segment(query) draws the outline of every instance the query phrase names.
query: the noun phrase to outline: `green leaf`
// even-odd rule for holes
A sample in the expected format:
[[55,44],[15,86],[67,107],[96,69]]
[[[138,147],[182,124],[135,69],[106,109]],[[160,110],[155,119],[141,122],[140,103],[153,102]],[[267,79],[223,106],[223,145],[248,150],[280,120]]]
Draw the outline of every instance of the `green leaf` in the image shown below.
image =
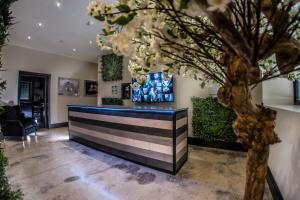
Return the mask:
[[194,80],[197,80],[197,75],[195,73],[193,76]]
[[180,5],[180,9],[187,9],[188,7],[188,2],[189,4],[190,0],[181,0]]
[[200,85],[201,88],[203,89],[205,87],[206,83],[203,81]]
[[123,26],[127,24],[128,24],[129,21],[127,17],[123,16],[121,16],[115,20],[114,23],[115,24],[117,24]]
[[116,7],[120,12],[122,12],[129,13],[131,10],[129,6],[125,4],[121,4]]
[[114,31],[109,31],[109,32],[105,30],[107,29],[102,29],[103,32],[105,36],[108,36],[114,34]]
[[94,18],[100,21],[105,21],[105,17],[101,15],[99,16],[94,16]]
[[128,19],[129,21],[128,22],[132,20],[136,15],[136,13],[134,12],[129,14],[128,15]]
[[108,20],[107,19],[107,23],[110,25],[113,25],[114,23],[114,21]]

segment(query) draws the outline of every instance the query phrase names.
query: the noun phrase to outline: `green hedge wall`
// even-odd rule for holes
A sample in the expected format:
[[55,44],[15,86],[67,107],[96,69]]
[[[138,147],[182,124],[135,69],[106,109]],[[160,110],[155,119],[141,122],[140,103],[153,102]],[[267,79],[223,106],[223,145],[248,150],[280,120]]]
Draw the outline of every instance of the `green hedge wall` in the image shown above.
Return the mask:
[[4,156],[2,152],[0,152],[0,199],[3,200],[22,200],[22,193],[20,190],[16,190],[14,191],[8,181],[8,179],[5,174],[5,167],[7,166],[8,162],[7,158]]
[[115,81],[122,80],[123,62],[123,57],[115,54],[110,54],[106,55],[103,55],[102,58],[102,80],[105,81]]
[[192,97],[193,109],[193,115],[192,119],[193,133],[193,137],[203,139],[208,141],[221,140],[227,142],[236,142],[237,139],[232,128],[232,122],[236,119],[236,115],[233,110],[224,107],[218,103],[217,98],[209,97],[204,99],[202,98]]

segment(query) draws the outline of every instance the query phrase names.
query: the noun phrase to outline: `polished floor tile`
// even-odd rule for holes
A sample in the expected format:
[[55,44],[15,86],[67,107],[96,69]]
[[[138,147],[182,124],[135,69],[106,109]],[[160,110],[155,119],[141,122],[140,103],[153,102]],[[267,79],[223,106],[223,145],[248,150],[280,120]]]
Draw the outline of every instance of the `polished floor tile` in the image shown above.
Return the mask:
[[[176,200],[237,200],[242,199],[245,179],[245,154],[243,153],[218,150],[193,146],[189,146],[189,160],[176,176],[168,174],[139,165],[101,152],[72,141],[68,140],[68,128],[55,129],[40,131],[37,137],[33,136],[28,137],[26,142],[16,141],[7,141],[5,152],[9,159],[8,176],[11,183],[17,188],[21,188],[24,194],[24,200]],[[270,200],[272,199],[267,186],[264,200]]]

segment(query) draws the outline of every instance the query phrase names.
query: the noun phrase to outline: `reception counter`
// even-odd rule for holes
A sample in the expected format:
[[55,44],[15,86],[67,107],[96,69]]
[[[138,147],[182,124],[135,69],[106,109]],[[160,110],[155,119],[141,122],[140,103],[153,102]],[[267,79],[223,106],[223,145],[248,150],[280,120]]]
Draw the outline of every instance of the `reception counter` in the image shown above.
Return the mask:
[[70,139],[95,148],[100,150],[135,162],[147,166],[174,174],[178,171],[188,158],[188,149],[187,138],[188,132],[187,115],[187,109],[177,109],[170,107],[137,106],[131,107],[112,106],[108,107],[75,106],[68,106],[69,114],[69,133]]

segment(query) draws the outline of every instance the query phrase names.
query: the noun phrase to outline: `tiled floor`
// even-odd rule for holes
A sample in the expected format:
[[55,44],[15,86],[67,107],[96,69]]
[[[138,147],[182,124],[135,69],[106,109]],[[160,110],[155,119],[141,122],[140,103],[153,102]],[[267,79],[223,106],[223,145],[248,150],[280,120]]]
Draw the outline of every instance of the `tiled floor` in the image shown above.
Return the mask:
[[[27,142],[7,141],[6,154],[9,158],[8,176],[11,183],[16,187],[20,187],[23,191],[25,200],[170,200],[174,199],[179,200],[231,200],[242,199],[245,177],[245,154],[190,146],[189,160],[176,176],[153,170],[92,149],[68,140],[68,135],[67,128],[60,128],[39,132],[37,137],[31,136]],[[265,195],[266,200],[272,199],[268,188]]]

